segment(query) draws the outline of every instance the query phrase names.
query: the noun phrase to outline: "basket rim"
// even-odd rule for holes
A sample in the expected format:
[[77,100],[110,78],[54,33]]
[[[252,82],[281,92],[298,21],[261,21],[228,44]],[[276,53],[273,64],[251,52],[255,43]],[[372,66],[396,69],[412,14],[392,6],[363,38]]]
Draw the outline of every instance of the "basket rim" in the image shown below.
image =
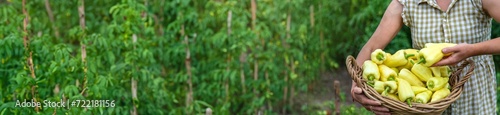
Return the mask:
[[[383,96],[379,94],[363,80],[362,75],[362,67],[358,66],[354,57],[350,55],[346,60],[346,66],[349,73],[352,79],[357,85],[357,86],[361,88],[364,93],[368,98],[381,102],[383,106],[389,108],[392,112],[396,112],[417,113],[440,113],[444,111],[449,106],[460,97],[461,93],[463,90],[463,86],[466,81],[471,77],[475,67],[475,65],[472,60],[466,60],[458,66],[458,69],[451,74],[450,78],[449,83],[452,87],[450,94],[445,98],[438,101],[425,104],[417,103],[412,103],[412,107],[409,107],[409,105],[398,100],[396,100]],[[469,67],[466,73],[463,77],[459,76],[468,65]]]

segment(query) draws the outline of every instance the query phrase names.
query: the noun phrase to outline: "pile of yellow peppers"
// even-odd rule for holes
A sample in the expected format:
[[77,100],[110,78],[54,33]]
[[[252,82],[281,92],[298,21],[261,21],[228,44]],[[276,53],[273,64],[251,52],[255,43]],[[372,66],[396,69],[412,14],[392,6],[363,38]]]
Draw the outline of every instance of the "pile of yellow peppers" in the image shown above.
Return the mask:
[[424,104],[437,101],[446,97],[450,94],[451,87],[448,82],[451,70],[448,66],[440,66],[436,67],[431,66],[443,58],[452,54],[442,54],[442,48],[455,46],[457,44],[445,43],[427,43],[424,48],[419,50],[415,49],[405,49],[397,51],[393,54],[387,53],[380,49],[377,49],[371,53],[371,60],[368,60],[363,63],[363,79],[380,94],[387,97],[407,103],[411,107],[413,103],[420,103]]

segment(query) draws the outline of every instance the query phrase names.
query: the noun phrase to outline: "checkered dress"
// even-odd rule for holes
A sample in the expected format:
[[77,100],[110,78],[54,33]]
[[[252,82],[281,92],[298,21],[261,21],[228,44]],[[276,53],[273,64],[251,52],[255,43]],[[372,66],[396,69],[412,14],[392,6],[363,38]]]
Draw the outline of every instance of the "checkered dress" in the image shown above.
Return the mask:
[[[423,47],[425,43],[467,43],[472,44],[489,40],[491,35],[491,24],[492,18],[483,11],[481,0],[452,0],[450,5],[446,12],[440,9],[435,0],[398,0],[404,6],[402,14],[403,22],[406,25],[411,29],[411,32],[413,47],[419,49]],[[443,114],[465,114],[486,115],[495,114],[496,110],[496,89],[497,85],[495,75],[495,68],[492,55],[483,55],[467,58],[474,61],[476,66],[473,74],[469,80],[464,84],[464,90],[458,100],[451,105]],[[456,70],[456,66],[451,68]],[[466,71],[462,74],[464,75]]]

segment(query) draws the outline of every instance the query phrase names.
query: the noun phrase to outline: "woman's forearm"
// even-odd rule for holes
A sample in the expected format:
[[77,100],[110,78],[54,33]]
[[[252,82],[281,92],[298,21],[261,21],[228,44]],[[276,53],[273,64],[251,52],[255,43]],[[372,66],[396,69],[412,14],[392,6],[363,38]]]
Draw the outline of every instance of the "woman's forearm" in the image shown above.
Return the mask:
[[456,64],[461,61],[473,56],[483,55],[500,54],[500,47],[497,46],[500,45],[500,38],[496,38],[491,40],[485,41],[479,43],[471,44],[464,43],[456,45],[456,46],[445,48],[441,51],[444,53],[453,53],[451,56],[443,58],[442,60],[434,64],[434,66],[452,65]]
[[377,49],[383,49],[396,35],[399,31],[403,24],[401,15],[403,6],[396,0],[393,0],[389,5],[384,14],[381,21],[376,30],[373,34],[369,40],[363,47],[360,51],[356,59],[357,65],[361,66],[364,61],[369,59],[370,57],[371,52]]
[[493,39],[486,41],[474,44],[471,45],[471,49],[473,54],[472,55],[472,56],[483,55],[491,55],[500,54],[500,38],[496,38],[494,39]]
[[356,63],[357,61],[358,66],[361,66],[366,59],[367,61],[370,57],[370,52],[374,51],[374,49],[372,49],[372,47],[369,43],[368,41],[367,45],[366,43],[362,49],[361,49],[356,58]]

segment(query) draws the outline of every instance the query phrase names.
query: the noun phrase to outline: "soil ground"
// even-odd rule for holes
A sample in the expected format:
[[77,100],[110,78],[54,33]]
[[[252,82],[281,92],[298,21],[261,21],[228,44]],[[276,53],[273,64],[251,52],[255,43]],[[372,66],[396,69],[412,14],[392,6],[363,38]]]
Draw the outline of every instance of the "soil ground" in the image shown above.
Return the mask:
[[[361,105],[357,103],[352,101],[352,98],[350,92],[351,87],[352,83],[352,80],[345,66],[340,66],[339,68],[332,70],[328,70],[323,73],[319,79],[310,84],[308,92],[299,93],[297,94],[295,103],[293,108],[296,110],[300,110],[304,112],[318,111],[322,110],[331,111],[336,111],[334,110],[329,110],[332,109],[331,104],[324,104],[327,102],[334,102],[335,98],[335,92],[334,81],[339,81],[340,85],[340,95],[344,95],[345,99],[340,101],[340,106],[346,105],[350,105],[354,104],[358,107],[361,107]],[[304,111],[300,109],[305,106],[311,109]]]

